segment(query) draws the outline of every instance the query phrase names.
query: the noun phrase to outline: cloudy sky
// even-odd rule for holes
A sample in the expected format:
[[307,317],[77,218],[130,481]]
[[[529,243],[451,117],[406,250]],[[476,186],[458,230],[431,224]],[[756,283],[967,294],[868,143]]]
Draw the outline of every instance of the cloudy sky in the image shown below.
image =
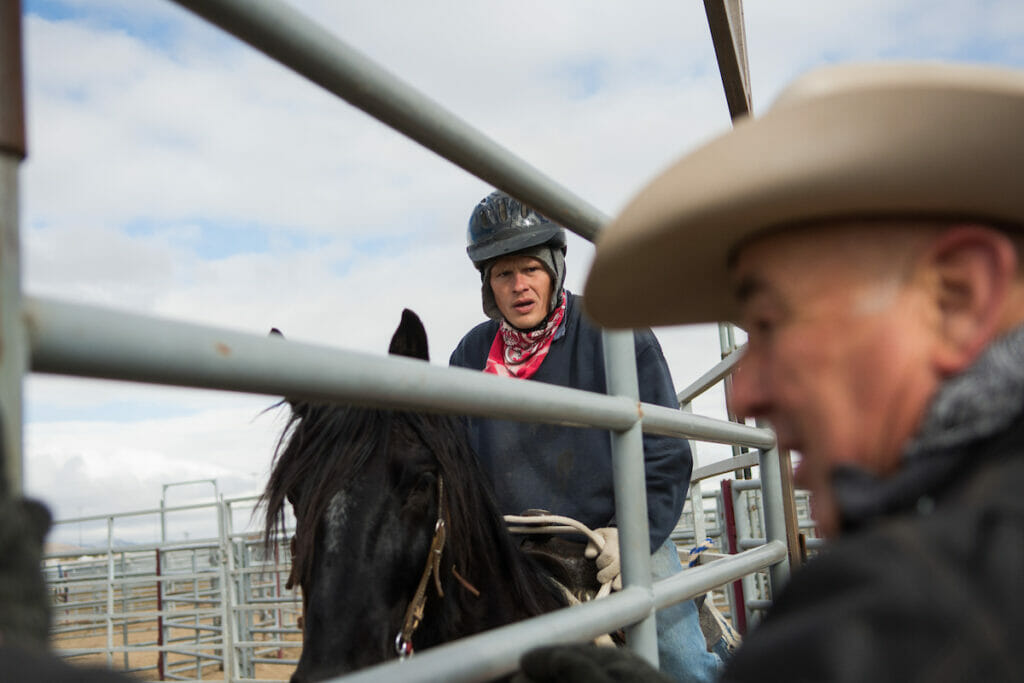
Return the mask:
[[[443,363],[461,335],[481,318],[478,279],[463,250],[469,210],[492,188],[165,0],[23,0],[29,155],[21,174],[23,281],[27,293],[262,334],[275,325],[295,339],[381,355],[404,307],[416,309],[426,323],[435,363]],[[644,181],[681,154],[729,126],[727,111],[702,3],[695,0],[478,1],[294,0],[298,10],[608,214],[613,214]],[[26,489],[64,518],[158,506],[164,484],[215,477],[220,494],[257,493],[265,479],[282,415],[264,412],[274,398],[33,375],[26,383]],[[747,0],[745,14],[755,111],[763,110],[786,82],[815,65],[853,60],[938,59],[1024,66],[1024,6],[1017,0],[828,0]],[[717,329],[708,327],[657,330],[680,389],[718,360]],[[568,252],[568,286],[580,290],[593,249],[573,235]],[[211,486],[170,488],[167,504],[186,503],[209,494]],[[697,413],[722,416],[723,398],[716,391],[697,403]],[[720,448],[701,449],[702,462],[722,456]]]

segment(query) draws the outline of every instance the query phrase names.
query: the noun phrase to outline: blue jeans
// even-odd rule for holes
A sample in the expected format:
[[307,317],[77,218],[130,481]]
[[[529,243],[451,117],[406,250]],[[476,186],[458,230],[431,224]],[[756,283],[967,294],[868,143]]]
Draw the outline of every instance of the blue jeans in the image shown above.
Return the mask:
[[[679,681],[687,683],[702,683],[716,680],[723,664],[718,655],[708,652],[704,635],[700,627],[697,608],[693,600],[684,601],[658,611],[656,617],[659,662],[661,671]],[[683,569],[675,545],[670,538],[651,556],[652,578],[655,582],[678,573]]]

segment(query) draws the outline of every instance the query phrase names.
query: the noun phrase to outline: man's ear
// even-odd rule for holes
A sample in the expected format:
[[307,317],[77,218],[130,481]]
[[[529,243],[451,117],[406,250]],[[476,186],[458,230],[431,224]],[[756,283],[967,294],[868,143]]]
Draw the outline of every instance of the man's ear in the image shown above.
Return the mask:
[[965,224],[950,228],[940,233],[927,249],[924,258],[933,274],[934,293],[939,317],[938,341],[933,352],[933,361],[938,371],[945,376],[956,374],[970,365],[992,339],[1001,332],[1000,325],[1017,270],[1017,254],[1013,243],[1006,235],[993,229],[977,225]]

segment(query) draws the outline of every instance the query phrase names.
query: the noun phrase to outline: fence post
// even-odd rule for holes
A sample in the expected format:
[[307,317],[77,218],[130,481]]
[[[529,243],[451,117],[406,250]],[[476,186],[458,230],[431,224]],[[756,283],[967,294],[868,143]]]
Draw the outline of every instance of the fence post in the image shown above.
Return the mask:
[[[624,587],[641,587],[650,591],[652,587],[642,429],[638,410],[638,420],[624,432],[611,432],[616,520],[620,531],[620,549]],[[633,331],[603,331],[603,338],[608,394],[627,396],[636,401],[639,408],[639,397]],[[628,646],[657,667],[658,659],[655,616],[653,609],[648,617],[626,629]]]
[[[693,519],[694,545],[702,543],[707,536],[704,514],[702,484],[700,480],[690,482],[688,491],[690,500]],[[692,457],[692,467],[694,471],[698,468],[697,442],[692,439],[688,441]],[[693,407],[691,401],[679,406],[683,412],[693,414]]]
[[28,349],[21,314],[20,246],[18,196],[18,167],[25,154],[21,26],[21,4],[19,0],[0,3],[0,440],[0,457],[2,464],[0,490],[12,496],[20,495],[22,485],[22,381],[28,365]]
[[157,664],[158,674],[161,681],[165,680],[165,664],[166,654],[164,650],[165,641],[164,632],[163,599],[162,562],[161,558],[162,554],[161,548],[157,548],[155,552],[156,554],[156,567],[157,609],[158,613],[157,620],[157,643],[158,647]]
[[[736,522],[735,506],[732,487],[733,480],[728,479],[721,480],[722,501],[724,510],[724,527],[725,545],[728,553],[734,554],[739,553]],[[733,624],[741,635],[746,633],[747,626],[745,597],[743,584],[741,580],[732,581],[733,611]]]
[[106,613],[105,621],[106,625],[106,663],[109,668],[113,668],[113,625],[115,572],[113,550],[113,533],[114,517],[110,515],[107,519],[107,552]]
[[222,624],[221,626],[223,653],[224,681],[232,681],[238,677],[234,647],[234,632],[235,628],[234,611],[234,597],[232,591],[234,568],[233,550],[231,540],[231,520],[229,503],[221,497],[216,503],[218,514],[219,559],[220,567]]
[[[783,462],[777,446],[767,451],[761,450],[759,454],[760,475],[762,491],[762,499],[766,541],[778,540],[785,544],[792,554],[797,539],[790,537],[785,506],[793,507],[792,486],[788,486],[789,496],[783,495],[786,489],[782,478],[791,476],[790,472],[783,472]],[[787,558],[769,568],[772,598],[774,598],[790,577],[790,554]],[[788,466],[788,457],[784,462]]]

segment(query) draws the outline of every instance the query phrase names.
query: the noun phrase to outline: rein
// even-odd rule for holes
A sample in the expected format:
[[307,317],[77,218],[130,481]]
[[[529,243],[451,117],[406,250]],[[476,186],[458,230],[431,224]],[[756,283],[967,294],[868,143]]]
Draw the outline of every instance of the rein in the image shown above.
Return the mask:
[[[443,598],[444,592],[441,583],[441,561],[447,540],[448,513],[445,502],[443,477],[438,475],[438,514],[435,524],[435,529],[428,553],[426,563],[413,598],[406,610],[402,627],[395,637],[395,650],[402,661],[414,654],[412,639],[424,616],[427,599],[427,588],[432,578],[438,597]],[[604,538],[579,521],[567,517],[555,515],[536,515],[522,516],[506,515],[504,518],[510,533],[581,533],[596,545],[599,551],[604,548]],[[453,576],[469,591],[479,598],[480,592],[452,567]],[[603,597],[611,592],[611,583],[603,584],[596,597]],[[571,601],[574,597],[563,587]]]
[[[604,538],[581,522],[572,518],[553,514],[530,514],[526,515],[505,515],[504,519],[508,527],[509,532],[515,534],[545,534],[564,533],[581,534],[585,536],[595,545],[599,552],[603,550],[605,545]],[[612,585],[610,581],[601,585],[595,599],[607,596],[612,592]],[[564,587],[562,588],[572,597]]]

